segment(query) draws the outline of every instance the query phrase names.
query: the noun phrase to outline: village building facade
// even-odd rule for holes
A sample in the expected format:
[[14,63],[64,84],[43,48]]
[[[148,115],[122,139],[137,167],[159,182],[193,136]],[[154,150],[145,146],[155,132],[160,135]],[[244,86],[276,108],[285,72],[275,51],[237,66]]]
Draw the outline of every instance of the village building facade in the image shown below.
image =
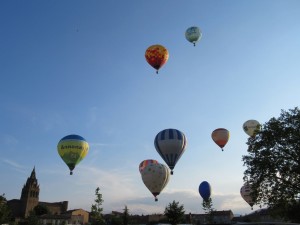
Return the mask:
[[47,202],[39,201],[40,188],[36,176],[35,168],[34,167],[22,189],[20,199],[16,199],[8,200],[7,204],[11,210],[12,214],[14,218],[15,222],[21,222],[26,220],[35,207],[39,205],[47,208],[49,214],[45,215],[39,216],[39,220],[44,224],[61,224],[61,222],[66,222],[66,224],[87,224],[89,219],[89,214],[87,211],[80,209],[68,210],[68,201],[54,202]]

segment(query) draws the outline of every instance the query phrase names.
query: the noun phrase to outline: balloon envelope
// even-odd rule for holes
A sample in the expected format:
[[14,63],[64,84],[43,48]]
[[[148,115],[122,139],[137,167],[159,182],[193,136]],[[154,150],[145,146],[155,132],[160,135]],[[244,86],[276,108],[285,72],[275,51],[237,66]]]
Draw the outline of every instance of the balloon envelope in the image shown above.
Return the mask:
[[157,160],[149,159],[147,160],[145,160],[140,163],[139,167],[139,171],[142,172],[145,168],[147,165],[152,164],[158,164],[158,161]]
[[57,146],[57,149],[60,156],[70,169],[70,174],[72,174],[72,172],[75,167],[87,154],[89,150],[89,145],[86,140],[82,137],[81,136],[72,134],[72,135],[65,136],[65,137],[60,140]]
[[167,61],[169,57],[169,55],[168,51],[164,46],[160,45],[152,45],[147,49],[145,53],[145,57],[147,61],[151,66],[157,70],[157,74],[158,72],[158,71]]
[[143,170],[140,170],[141,175],[143,182],[145,185],[153,195],[155,197],[155,201],[157,201],[157,197],[168,183],[170,174],[169,171],[168,167],[162,164],[158,163],[150,163],[145,166]]
[[180,131],[176,129],[166,129],[161,131],[156,135],[156,136],[154,140],[154,144],[157,151],[169,167],[171,170],[171,174],[173,174],[173,170],[177,162],[180,158],[184,152],[187,144],[187,141],[185,135]]
[[202,33],[200,29],[201,28],[199,28],[195,26],[191,27],[190,27],[186,30],[185,35],[186,39],[190,42],[194,44],[195,47],[196,42],[197,42],[201,39],[202,35]]
[[211,188],[210,184],[206,181],[204,181],[200,183],[199,188],[199,192],[204,201],[208,201],[209,197],[210,199],[211,193]]
[[228,130],[224,128],[218,128],[213,131],[211,136],[212,136],[213,141],[223,150],[223,148],[227,143],[229,139],[230,135]]
[[252,189],[251,191],[251,186],[247,183],[246,183],[241,187],[240,192],[240,193],[242,197],[251,207],[252,208],[254,204],[254,201],[251,195]]
[[247,120],[243,125],[243,129],[245,132],[247,134],[252,137],[255,135],[255,132],[259,131],[259,130],[261,126],[259,122],[255,120]]

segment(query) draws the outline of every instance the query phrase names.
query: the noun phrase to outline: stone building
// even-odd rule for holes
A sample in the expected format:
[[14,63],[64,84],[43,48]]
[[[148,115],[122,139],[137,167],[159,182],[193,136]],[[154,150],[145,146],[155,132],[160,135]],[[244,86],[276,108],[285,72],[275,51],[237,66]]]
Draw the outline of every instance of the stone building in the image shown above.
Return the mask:
[[213,211],[211,215],[211,220],[213,220],[209,222],[209,215],[207,214],[190,214],[192,224],[205,224],[209,223],[218,224],[231,224],[234,217],[233,212],[230,210],[223,210],[221,211]]
[[72,224],[81,225],[88,224],[89,218],[89,214],[87,211],[80,209],[76,209],[72,210],[69,210],[62,214],[56,215],[43,215],[39,217],[40,224],[45,225],[54,224],[52,225],[63,224]]
[[7,201],[7,203],[11,210],[16,221],[20,221],[23,219],[27,218],[30,212],[31,211],[38,205],[43,205],[47,207],[49,211],[50,214],[61,214],[66,212],[68,207],[68,201],[56,202],[52,203],[46,202],[40,202],[39,199],[40,188],[36,176],[35,169],[34,167],[29,178],[27,178],[27,180],[22,189],[21,195],[20,199],[14,199]]

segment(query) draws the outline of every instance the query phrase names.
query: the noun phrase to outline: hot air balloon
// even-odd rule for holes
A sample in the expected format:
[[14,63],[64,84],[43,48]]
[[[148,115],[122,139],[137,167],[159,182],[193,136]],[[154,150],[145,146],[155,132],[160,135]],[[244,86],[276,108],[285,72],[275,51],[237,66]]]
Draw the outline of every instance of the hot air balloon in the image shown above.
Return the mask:
[[89,145],[86,140],[82,137],[78,135],[73,134],[71,135],[66,136],[60,140],[57,146],[57,149],[60,156],[70,169],[70,174],[71,176],[75,167],[87,154],[89,150]]
[[260,125],[261,126],[259,122],[255,120],[247,120],[243,125],[243,129],[247,135],[248,134],[251,137],[255,136],[255,132],[256,132],[260,129]]
[[168,51],[164,46],[160,45],[152,45],[147,49],[145,53],[145,57],[147,61],[152,67],[156,69],[156,73],[158,73],[158,71],[167,61],[169,57],[169,55]]
[[199,192],[204,201],[208,201],[211,195],[211,188],[210,184],[206,181],[204,181],[200,183],[199,188]]
[[154,140],[154,144],[157,151],[169,167],[171,170],[171,174],[173,174],[173,170],[177,162],[180,158],[184,152],[187,144],[187,141],[185,136],[181,131],[174,129],[166,129],[161,131],[156,135],[156,136]]
[[201,39],[202,35],[202,34],[201,30],[197,27],[195,26],[191,26],[193,27],[190,27],[186,30],[185,35],[186,38],[189,42],[193,43],[194,47],[196,45],[196,41],[197,42]]
[[250,187],[249,183],[246,183],[241,187],[240,192],[240,193],[242,197],[251,207],[251,209],[253,209],[254,201],[252,196],[251,195],[252,190],[251,189],[251,185]]
[[[162,164],[158,163],[149,163],[141,170],[140,171],[143,182],[145,185],[153,195],[155,197],[155,201],[158,201],[157,197],[167,184],[169,180],[169,171],[168,167]],[[155,159],[154,162],[158,162]]]
[[145,160],[140,163],[139,168],[140,172],[142,172],[147,165],[152,164],[158,164],[158,161],[157,160],[149,159],[147,160]]
[[228,130],[224,128],[217,128],[219,129],[215,129],[212,133],[212,135],[211,135],[213,140],[222,150],[223,152],[223,147],[227,144],[230,135]]

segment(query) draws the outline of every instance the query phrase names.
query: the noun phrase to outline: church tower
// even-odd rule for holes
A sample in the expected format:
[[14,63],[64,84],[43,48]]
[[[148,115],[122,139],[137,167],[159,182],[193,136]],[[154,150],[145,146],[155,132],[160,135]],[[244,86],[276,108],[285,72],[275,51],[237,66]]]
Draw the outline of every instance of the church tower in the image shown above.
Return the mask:
[[22,203],[22,214],[25,218],[28,217],[29,213],[29,212],[33,210],[35,206],[37,206],[39,202],[39,191],[40,191],[38,182],[36,178],[35,167],[34,167],[31,173],[30,177],[28,177],[28,178],[22,189],[21,197],[20,199]]

